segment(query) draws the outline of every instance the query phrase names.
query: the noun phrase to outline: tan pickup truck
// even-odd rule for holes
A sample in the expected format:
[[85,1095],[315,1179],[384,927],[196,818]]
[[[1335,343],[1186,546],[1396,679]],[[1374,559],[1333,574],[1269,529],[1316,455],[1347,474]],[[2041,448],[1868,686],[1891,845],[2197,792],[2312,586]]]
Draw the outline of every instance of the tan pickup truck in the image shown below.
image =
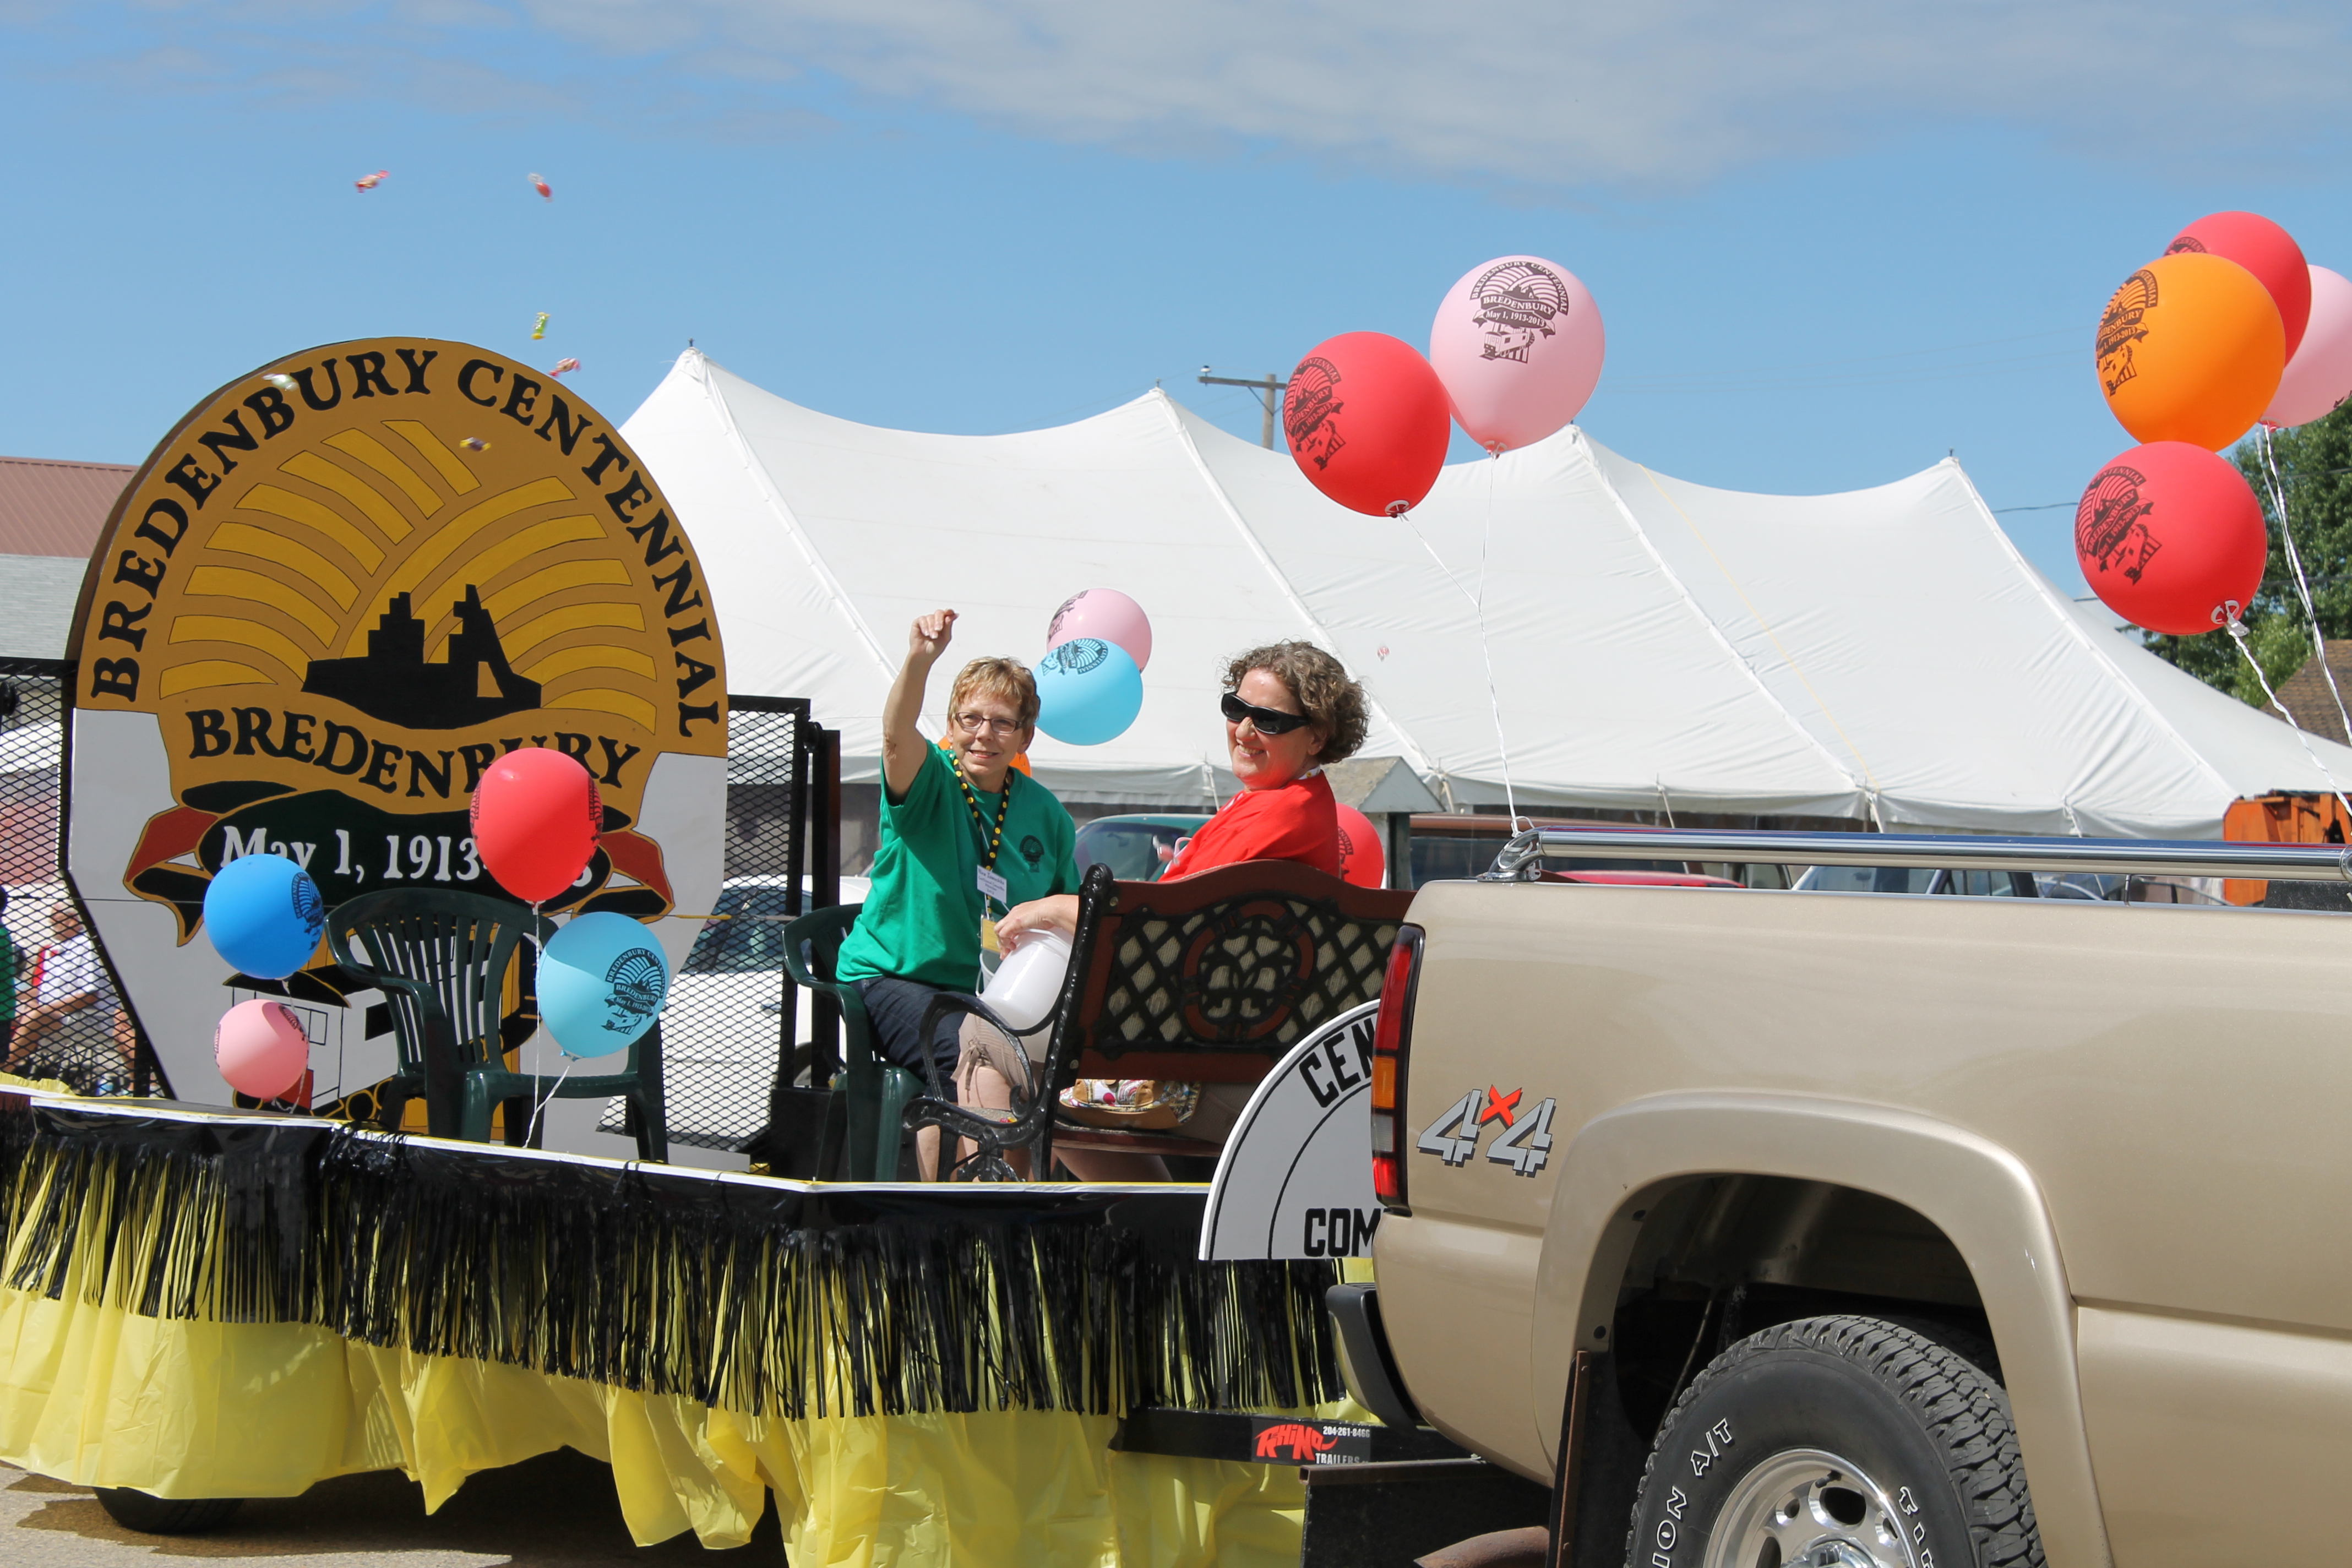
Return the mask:
[[1575,885],[1528,879],[1549,855],[2325,879],[2352,879],[2352,854],[2328,847],[1589,831],[1523,836],[1486,879],[1421,889],[1381,996],[1373,1094],[1377,1288],[1333,1292],[1352,1387],[1389,1422],[1417,1420],[1555,1491],[1557,1562],[1643,1568],[1932,1568],[2040,1563],[2157,1568],[2352,1563],[2352,921],[2330,914],[2139,902]]

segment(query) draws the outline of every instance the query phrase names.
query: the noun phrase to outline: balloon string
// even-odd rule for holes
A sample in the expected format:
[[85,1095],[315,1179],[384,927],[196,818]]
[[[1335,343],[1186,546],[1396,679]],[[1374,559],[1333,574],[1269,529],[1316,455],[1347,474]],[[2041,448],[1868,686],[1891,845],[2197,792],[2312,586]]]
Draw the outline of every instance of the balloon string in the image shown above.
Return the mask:
[[2306,575],[2292,530],[2283,481],[2276,462],[2269,426],[2257,426],[2257,443],[2263,460],[2267,486],[2279,523],[2285,555],[2292,570],[2319,659],[2320,667],[2347,736],[2352,736],[2352,718],[2335,678]]
[[[1393,512],[1404,522],[1444,576],[1471,604],[1476,617],[1507,803],[1514,833],[1521,818],[1517,814],[1483,601],[1495,490],[1495,468],[1490,462],[1477,592],[1465,588],[1414,523],[1409,508]],[[1496,449],[1490,456],[1498,463],[1500,451]]]
[[[562,1083],[568,1076],[572,1061],[567,1058],[562,1070],[545,1096],[538,1099],[526,1136],[526,1143],[538,1135],[541,1115],[546,1108],[560,1092]],[[533,1078],[534,1087],[539,1082],[541,1075],[534,1070]]]
[[[536,1101],[526,1134],[526,1144],[538,1134],[541,1114],[561,1087],[563,1076],[569,1072],[569,1059],[555,1086],[543,1097],[537,1096],[541,1076],[538,1069],[538,1058],[534,1055],[532,1079],[532,1091]],[[541,921],[543,900],[533,900],[530,904],[531,922],[525,935],[533,953],[532,973],[535,1007],[537,972],[543,958],[544,946],[538,938],[537,930]],[[542,1016],[540,1026],[545,1031],[546,1026]]]
[[2347,799],[2343,789],[2310,742],[2309,737],[2288,709],[2279,700],[2260,664],[2248,647],[2248,635],[2242,619],[2232,617],[2226,625],[2232,640],[2255,675],[2271,703],[2294,731],[2344,811],[2347,821],[2352,821],[2352,800]]

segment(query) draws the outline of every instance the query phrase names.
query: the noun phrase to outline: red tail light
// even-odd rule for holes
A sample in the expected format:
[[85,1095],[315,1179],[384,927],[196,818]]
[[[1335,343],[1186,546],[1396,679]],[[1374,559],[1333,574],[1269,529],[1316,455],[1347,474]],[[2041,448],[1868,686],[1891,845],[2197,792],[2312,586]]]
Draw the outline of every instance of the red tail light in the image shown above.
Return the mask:
[[1402,926],[1388,960],[1376,1021],[1372,1068],[1370,1142],[1375,1192],[1385,1211],[1409,1213],[1405,1183],[1408,1132],[1405,1123],[1407,1064],[1419,963],[1425,933],[1411,924]]

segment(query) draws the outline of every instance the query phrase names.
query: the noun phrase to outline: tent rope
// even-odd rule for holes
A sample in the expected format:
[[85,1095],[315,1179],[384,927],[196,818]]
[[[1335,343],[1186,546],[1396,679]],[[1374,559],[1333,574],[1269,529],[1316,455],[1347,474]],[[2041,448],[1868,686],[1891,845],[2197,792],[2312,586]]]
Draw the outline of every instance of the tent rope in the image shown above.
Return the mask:
[[1398,502],[1390,513],[1403,521],[1447,581],[1470,602],[1475,615],[1506,798],[1512,833],[1519,832],[1522,819],[1517,811],[1507,749],[1483,602],[1494,505],[1496,465],[1502,456],[1498,449],[1491,451],[1487,470],[1488,478],[1476,593],[1465,588],[1414,523],[1409,507]]

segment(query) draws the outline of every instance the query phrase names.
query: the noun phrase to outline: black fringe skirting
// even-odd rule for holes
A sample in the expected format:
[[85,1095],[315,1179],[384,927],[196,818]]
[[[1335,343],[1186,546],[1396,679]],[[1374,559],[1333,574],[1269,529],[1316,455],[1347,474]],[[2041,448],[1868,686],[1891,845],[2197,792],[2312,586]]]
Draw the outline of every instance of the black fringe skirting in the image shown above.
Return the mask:
[[312,1325],[373,1346],[500,1363],[771,1417],[1031,1409],[1122,1415],[1131,1407],[1300,1409],[1343,1394],[1323,1292],[1337,1278],[1330,1263],[1196,1261],[1200,1195],[965,1184],[923,1191],[806,1185],[608,1163],[219,1112],[93,1110],[0,1094],[0,1277],[10,1289],[169,1319]]

